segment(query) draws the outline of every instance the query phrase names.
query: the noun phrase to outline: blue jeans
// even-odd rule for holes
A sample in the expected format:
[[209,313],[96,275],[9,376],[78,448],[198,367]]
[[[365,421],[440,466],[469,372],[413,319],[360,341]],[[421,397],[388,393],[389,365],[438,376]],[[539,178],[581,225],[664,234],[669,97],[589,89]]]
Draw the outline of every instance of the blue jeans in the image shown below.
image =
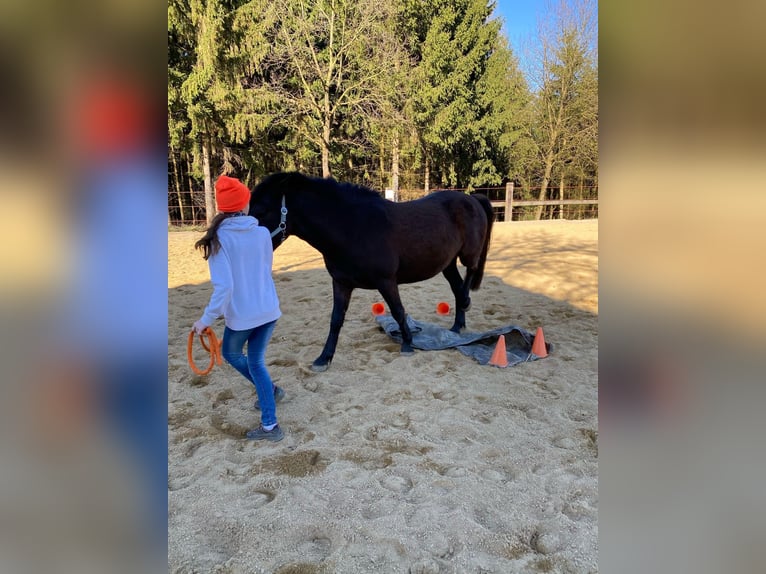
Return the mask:
[[[265,364],[265,351],[276,324],[276,320],[252,329],[242,330],[235,330],[225,327],[222,344],[222,357],[239,372],[255,385],[261,410],[261,423],[266,426],[277,424],[276,407],[274,396],[274,385]],[[243,354],[243,349],[247,342],[247,355]]]

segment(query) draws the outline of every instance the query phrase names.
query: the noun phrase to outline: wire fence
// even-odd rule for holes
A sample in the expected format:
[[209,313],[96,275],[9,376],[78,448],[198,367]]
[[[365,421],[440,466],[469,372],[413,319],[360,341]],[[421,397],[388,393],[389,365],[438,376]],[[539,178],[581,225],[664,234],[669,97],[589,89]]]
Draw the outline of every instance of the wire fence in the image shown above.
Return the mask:
[[169,225],[179,227],[192,226],[190,227],[205,226],[207,223],[206,215],[205,194],[204,190],[180,191],[173,191],[168,193],[168,219]]
[[[572,220],[587,219],[598,219],[598,186],[590,186],[548,187],[545,200],[539,200],[541,188],[531,188],[507,186],[476,188],[474,192],[485,194],[492,203],[496,221],[506,221],[507,210],[511,213],[510,221],[518,221],[560,219]],[[204,227],[207,223],[206,217],[205,192],[201,190],[182,191],[178,192],[174,190],[168,193],[168,223],[171,228]],[[396,201],[400,202],[413,200],[427,195],[423,189],[400,189],[396,195]],[[436,189],[428,193],[437,193],[444,190]]]

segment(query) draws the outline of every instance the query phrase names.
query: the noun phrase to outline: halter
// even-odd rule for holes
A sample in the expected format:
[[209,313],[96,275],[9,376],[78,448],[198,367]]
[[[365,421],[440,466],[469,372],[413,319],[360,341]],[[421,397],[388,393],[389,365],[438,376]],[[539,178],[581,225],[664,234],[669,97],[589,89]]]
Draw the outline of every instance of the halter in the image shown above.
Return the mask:
[[286,217],[288,212],[285,201],[285,197],[283,194],[282,199],[282,204],[280,212],[281,213],[280,222],[277,228],[270,234],[273,239],[278,233],[282,232],[282,238],[280,244],[285,241],[287,236],[286,229]]

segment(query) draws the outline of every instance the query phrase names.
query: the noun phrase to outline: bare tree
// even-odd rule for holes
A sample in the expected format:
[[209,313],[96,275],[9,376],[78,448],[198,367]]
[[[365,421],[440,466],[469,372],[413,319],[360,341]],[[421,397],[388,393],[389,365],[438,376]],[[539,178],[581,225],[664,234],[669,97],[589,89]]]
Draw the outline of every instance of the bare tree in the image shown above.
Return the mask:
[[[597,84],[595,30],[595,3],[591,0],[562,0],[550,13],[550,19],[541,23],[539,32],[537,69],[534,75],[533,88],[535,95],[533,102],[533,116],[530,126],[530,134],[542,172],[539,200],[544,201],[555,167],[561,179],[559,185],[563,190],[567,164],[581,152],[592,154],[593,145],[597,142]],[[534,219],[540,219],[544,207],[537,206]]]
[[364,116],[375,114],[385,96],[381,86],[395,61],[397,48],[388,26],[390,3],[373,0],[317,0],[277,0],[272,6],[280,15],[267,80],[269,88],[283,99],[294,118],[299,118],[306,135],[321,150],[323,178],[331,175],[331,151],[338,125],[347,116],[352,114]]

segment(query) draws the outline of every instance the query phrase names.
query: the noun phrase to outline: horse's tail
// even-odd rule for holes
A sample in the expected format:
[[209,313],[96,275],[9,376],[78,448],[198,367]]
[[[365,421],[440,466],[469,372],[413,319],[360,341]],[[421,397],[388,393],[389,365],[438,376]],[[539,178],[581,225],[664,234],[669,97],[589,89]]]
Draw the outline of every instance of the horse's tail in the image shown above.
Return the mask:
[[490,201],[487,196],[480,194],[475,194],[471,196],[476,199],[481,205],[485,212],[487,217],[487,227],[477,269],[471,285],[471,290],[476,290],[480,288],[483,277],[485,265],[489,247],[494,217],[494,212]]

